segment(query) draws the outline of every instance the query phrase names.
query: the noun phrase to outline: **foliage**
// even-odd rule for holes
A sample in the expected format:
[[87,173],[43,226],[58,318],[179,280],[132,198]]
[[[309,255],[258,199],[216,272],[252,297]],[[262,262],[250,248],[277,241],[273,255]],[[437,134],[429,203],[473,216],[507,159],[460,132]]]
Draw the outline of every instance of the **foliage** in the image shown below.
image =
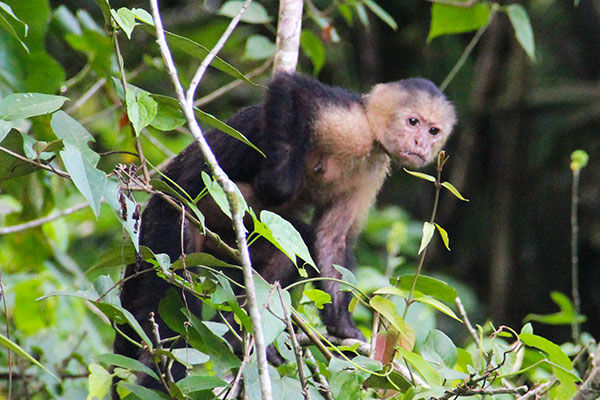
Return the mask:
[[[189,139],[170,131],[186,131],[183,114],[174,98],[166,95],[166,75],[153,42],[153,18],[143,8],[112,8],[107,0],[97,0],[105,21],[83,9],[51,8],[47,0],[0,1],[0,113],[0,215],[2,240],[0,247],[4,332],[0,337],[2,374],[10,378],[0,388],[18,398],[103,398],[109,395],[112,378],[118,378],[117,393],[127,399],[162,399],[168,396],[135,384],[136,372],[144,372],[165,386],[171,398],[224,398],[232,388],[227,374],[240,372],[248,398],[260,398],[256,357],[236,355],[223,337],[233,327],[191,314],[172,292],[160,302],[159,315],[190,347],[170,350],[168,337],[156,346],[117,298],[122,267],[137,260],[147,260],[161,277],[201,299],[211,313],[232,312],[243,331],[252,332],[251,321],[234,294],[231,281],[221,270],[240,267],[201,253],[186,255],[186,265],[201,267],[182,278],[183,262],[139,246],[139,213],[151,187],[183,202],[201,230],[204,219],[195,204],[205,195],[211,196],[227,216],[231,214],[223,188],[207,173],[202,176],[206,189],[196,198],[150,178],[151,169],[180,150]],[[367,223],[363,248],[369,248],[383,268],[361,268],[356,275],[339,265],[343,287],[356,295],[352,305],[363,332],[376,344],[374,353],[355,342],[340,343],[323,333],[317,310],[330,301],[327,294],[312,287],[310,278],[301,292],[282,287],[280,296],[257,274],[254,279],[259,307],[265,310],[262,321],[266,344],[274,344],[287,364],[269,368],[275,398],[298,399],[306,391],[312,399],[396,398],[401,399],[440,398],[485,395],[498,399],[527,392],[555,399],[572,398],[584,371],[572,359],[595,351],[595,342],[584,334],[561,346],[535,333],[529,322],[517,330],[487,322],[472,328],[460,299],[472,295],[437,277],[422,275],[426,254],[437,232],[445,248],[450,250],[450,235],[435,219],[440,192],[468,201],[450,182],[440,179],[447,156],[439,154],[436,176],[410,170],[406,173],[434,184],[435,200],[431,220],[421,223],[392,208],[373,214]],[[395,20],[376,2],[350,0],[332,3],[324,12],[308,1],[307,20],[300,44],[316,75],[331,61],[328,52],[354,20],[369,26],[376,17],[392,29],[399,29]],[[276,16],[266,3],[253,2],[242,16],[243,25],[227,51],[235,63],[217,57],[211,65],[218,71],[206,80],[217,87],[229,76],[258,88],[251,75],[240,72],[272,57],[275,47],[269,29]],[[475,2],[471,7],[433,3],[428,41],[442,35],[486,29],[498,12],[507,14],[518,42],[532,60],[536,59],[533,33],[526,10],[519,3],[503,7],[495,3]],[[254,223],[247,236],[250,244],[258,237],[266,238],[289,257],[305,277],[305,268],[318,268],[295,228],[275,213],[249,209],[238,190],[238,202]],[[177,59],[192,59],[192,64],[181,63],[182,79],[191,80],[192,66],[210,53],[209,37],[221,35],[223,22],[237,15],[243,2],[226,0],[218,10],[204,11],[212,20],[196,35],[166,34]],[[168,374],[159,374],[138,361],[111,353],[110,348],[117,324],[127,324],[142,338],[139,344],[165,371],[178,361],[187,368],[190,376],[178,382],[168,382]],[[551,294],[560,311],[550,315],[529,315],[528,320],[551,324],[579,324],[584,318],[565,295]],[[219,128],[258,151],[242,134],[198,106],[195,117],[205,125]],[[300,351],[285,323],[292,321],[316,337]],[[580,169],[588,163],[587,154],[576,153],[571,169]],[[125,50],[134,48],[143,39],[144,56],[128,58]],[[463,344],[444,331],[463,330]],[[53,51],[46,50],[46,41],[60,43]],[[287,322],[278,316],[291,314]]]

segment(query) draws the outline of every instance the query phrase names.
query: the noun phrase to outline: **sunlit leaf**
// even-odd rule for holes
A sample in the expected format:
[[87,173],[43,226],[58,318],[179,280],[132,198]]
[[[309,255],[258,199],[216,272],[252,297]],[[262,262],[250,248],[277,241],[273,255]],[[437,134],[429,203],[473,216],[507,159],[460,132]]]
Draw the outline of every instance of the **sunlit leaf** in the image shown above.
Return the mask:
[[455,196],[461,200],[469,202],[471,200],[469,200],[463,197],[460,193],[451,183],[446,181],[442,183],[442,186],[448,190]]
[[435,225],[445,246],[448,249],[446,250],[450,250],[449,243],[449,239],[448,234],[445,229],[443,229],[440,225],[436,223]]
[[87,400],[92,400],[97,398],[102,399],[110,393],[111,386],[112,380],[112,375],[104,368],[100,364],[92,363],[88,366],[90,373],[88,377],[88,384],[89,390]]
[[547,339],[537,335],[529,333],[522,333],[518,336],[524,344],[531,347],[534,347],[542,351],[548,355],[550,361],[569,371],[573,368],[571,360],[569,358],[558,345],[552,342]]
[[315,289],[305,289],[303,293],[306,297],[314,303],[316,308],[322,309],[325,304],[331,303],[331,296],[327,293],[321,290]]
[[427,222],[424,222],[423,226],[423,230],[419,249],[418,254],[421,254],[423,251],[429,244],[433,236],[433,234],[435,230],[435,225],[431,223]]
[[[458,296],[456,290],[443,281],[435,278],[423,275],[419,275],[414,289],[425,295],[433,297],[448,304],[454,304],[457,296]],[[410,290],[413,284],[415,278],[414,274],[401,276],[397,285],[405,291]]]
[[3,2],[0,2],[0,26],[5,30],[28,52],[29,50],[23,39],[27,36],[28,32],[28,25],[18,18],[14,13],[11,7],[7,4]]
[[577,171],[580,170],[586,166],[587,166],[589,160],[589,156],[588,153],[583,150],[576,150],[571,153],[571,162],[570,167],[573,171]]
[[418,172],[414,171],[407,170],[406,168],[403,168],[405,172],[416,177],[432,182],[435,182],[436,178],[428,174]]
[[325,61],[326,53],[321,39],[317,36],[311,31],[306,29],[301,31],[300,44],[302,49],[304,53],[311,61],[313,65],[313,74],[317,75],[323,66]]
[[488,23],[490,16],[490,3],[484,2],[478,2],[470,7],[459,7],[438,3],[434,3],[431,8],[431,24],[429,34],[427,40],[430,41],[436,37],[443,35],[461,33],[477,30]]
[[131,39],[131,34],[135,26],[135,16],[132,11],[124,7],[120,7],[116,12],[114,9],[111,9],[111,14],[113,18],[118,25],[125,33],[128,39]]
[[372,0],[362,0],[362,3],[368,8],[384,22],[394,30],[397,30],[397,24],[395,20],[385,10]]
[[415,301],[432,306],[439,311],[443,313],[460,322],[462,322],[450,308],[443,303],[432,297],[426,296],[419,293],[415,291]]

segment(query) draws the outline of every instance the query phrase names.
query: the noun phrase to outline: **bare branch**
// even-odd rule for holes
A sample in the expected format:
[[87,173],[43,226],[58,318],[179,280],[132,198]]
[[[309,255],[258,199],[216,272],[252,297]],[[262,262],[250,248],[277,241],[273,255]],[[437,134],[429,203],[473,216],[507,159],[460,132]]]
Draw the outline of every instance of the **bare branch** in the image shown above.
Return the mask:
[[[272,399],[272,390],[267,361],[265,345],[253,278],[253,274],[243,221],[244,210],[239,207],[235,191],[235,186],[218,164],[216,158],[204,137],[202,131],[195,118],[193,102],[193,97],[195,90],[204,72],[202,68],[206,68],[224,41],[220,40],[199,68],[189,89],[187,99],[178,77],[176,68],[167,43],[158,7],[158,0],[150,0],[154,23],[157,35],[157,40],[164,61],[190,129],[214,177],[225,192],[233,218],[233,222],[239,254],[240,262],[242,267],[248,302],[248,307],[254,333],[262,398],[268,400]],[[223,36],[226,39],[230,27],[234,27],[241,16],[237,15],[233,20]],[[249,0],[244,3],[245,8],[249,4]]]
[[303,0],[281,0],[279,11],[276,44],[273,73],[280,71],[294,72],[297,64],[298,58],[302,20]]
[[[240,78],[229,83],[212,92],[207,95],[202,97],[194,102],[194,106],[200,107],[213,101],[217,98],[223,95],[236,88],[245,82],[244,80]],[[267,71],[273,64],[273,60],[274,59],[270,58],[257,68],[251,71],[245,75],[248,79],[250,79],[260,75]]]
[[85,202],[69,208],[55,214],[51,215],[24,223],[16,225],[5,227],[0,227],[0,235],[8,234],[22,231],[33,228],[58,219],[76,212],[87,207],[89,203]]
[[192,80],[189,87],[186,100],[188,104],[192,105],[193,103],[196,90],[203,76],[211,62],[212,62],[218,53],[223,47],[231,34],[239,22],[244,12],[253,0],[246,0],[238,13],[230,22],[227,28],[218,41],[201,63]]
[[63,171],[57,169],[49,165],[33,160],[32,160],[13,151],[4,147],[0,146],[0,151],[10,155],[22,161],[35,166],[42,169],[52,172],[64,178],[71,179],[69,174]]

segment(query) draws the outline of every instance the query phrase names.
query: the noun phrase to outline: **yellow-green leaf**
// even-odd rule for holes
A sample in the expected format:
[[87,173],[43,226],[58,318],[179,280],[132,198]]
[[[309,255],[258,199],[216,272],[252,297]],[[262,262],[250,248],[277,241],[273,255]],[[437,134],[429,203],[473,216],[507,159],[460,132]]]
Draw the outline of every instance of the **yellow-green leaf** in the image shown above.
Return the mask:
[[445,229],[443,229],[440,225],[436,223],[435,225],[439,233],[446,248],[450,251],[449,242],[449,238],[448,234]]
[[469,200],[463,197],[459,191],[449,182],[448,183],[447,181],[442,183],[442,186],[448,190],[454,195],[461,200],[469,202],[471,200]]
[[414,171],[407,170],[406,168],[403,168],[405,172],[416,177],[433,182],[435,182],[435,177],[431,176],[431,175]]

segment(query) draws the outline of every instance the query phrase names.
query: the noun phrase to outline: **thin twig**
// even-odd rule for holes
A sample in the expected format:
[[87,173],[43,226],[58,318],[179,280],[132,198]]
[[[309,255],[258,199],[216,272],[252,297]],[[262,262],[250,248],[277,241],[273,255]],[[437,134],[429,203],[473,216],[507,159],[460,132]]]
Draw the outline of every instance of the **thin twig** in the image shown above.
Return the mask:
[[579,290],[578,246],[578,220],[577,216],[578,202],[579,174],[580,169],[573,169],[573,174],[571,200],[571,260],[572,274],[571,278],[572,282],[572,295],[575,311],[575,317],[573,317],[571,327],[573,340],[577,343],[579,339],[580,332],[578,319],[580,314],[581,304]]
[[54,173],[62,177],[67,179],[71,179],[70,175],[63,171],[57,169],[49,165],[44,164],[34,160],[28,159],[28,158],[10,150],[4,147],[0,146],[0,151],[10,155],[22,161],[37,167]]
[[[6,337],[10,342],[10,333],[9,318],[7,310],[6,299],[6,295],[2,278],[2,274],[0,272],[0,297],[2,298],[3,308],[4,313],[6,322]],[[7,348],[8,362],[8,383],[7,400],[11,400],[12,396],[12,392],[13,370],[12,371],[13,364],[13,360],[11,348]]]
[[471,53],[474,48],[491,22],[495,15],[495,7],[493,6],[487,23],[478,30],[473,37],[461,55],[453,68],[448,75],[444,80],[440,86],[440,90],[444,91],[448,85],[454,78],[455,76],[462,67]]
[[483,351],[483,347],[479,337],[476,331],[473,327],[469,319],[465,309],[459,297],[456,297],[455,301],[458,310],[469,333],[472,337],[480,350],[485,354]]
[[33,228],[58,219],[76,212],[87,207],[89,204],[85,202],[66,209],[55,214],[45,217],[34,220],[29,221],[25,223],[10,226],[6,227],[0,227],[0,235],[8,234],[22,231]]
[[516,399],[517,400],[526,400],[531,398],[535,398],[536,399],[541,395],[552,387],[556,381],[556,379],[551,380],[531,389]]
[[325,377],[321,372],[316,360],[313,355],[309,348],[305,349],[306,358],[309,363],[307,363],[308,368],[310,369],[313,376],[319,383],[321,387],[320,390],[322,395],[323,393],[328,400],[334,400],[333,396],[330,390],[328,381]]
[[376,344],[378,333],[380,319],[380,315],[376,310],[374,313],[372,329],[370,344],[370,348],[368,356],[369,358],[373,358],[375,354],[376,350]]
[[104,77],[100,79],[87,91],[72,105],[66,110],[66,114],[71,114],[80,107],[96,93],[106,82],[106,78]]
[[284,318],[292,344],[292,345],[296,359],[298,373],[301,384],[303,395],[306,400],[310,400],[310,395],[308,389],[306,377],[304,373],[304,369],[302,353],[302,349],[299,344],[296,337],[290,316],[284,301],[282,291],[279,283],[274,284],[277,288],[282,307]]
[[327,359],[329,361],[335,356],[329,350],[317,336],[313,333],[309,327],[307,327],[302,318],[298,315],[296,311],[292,309],[292,313],[291,316],[293,320],[309,338],[311,342],[315,344]]

